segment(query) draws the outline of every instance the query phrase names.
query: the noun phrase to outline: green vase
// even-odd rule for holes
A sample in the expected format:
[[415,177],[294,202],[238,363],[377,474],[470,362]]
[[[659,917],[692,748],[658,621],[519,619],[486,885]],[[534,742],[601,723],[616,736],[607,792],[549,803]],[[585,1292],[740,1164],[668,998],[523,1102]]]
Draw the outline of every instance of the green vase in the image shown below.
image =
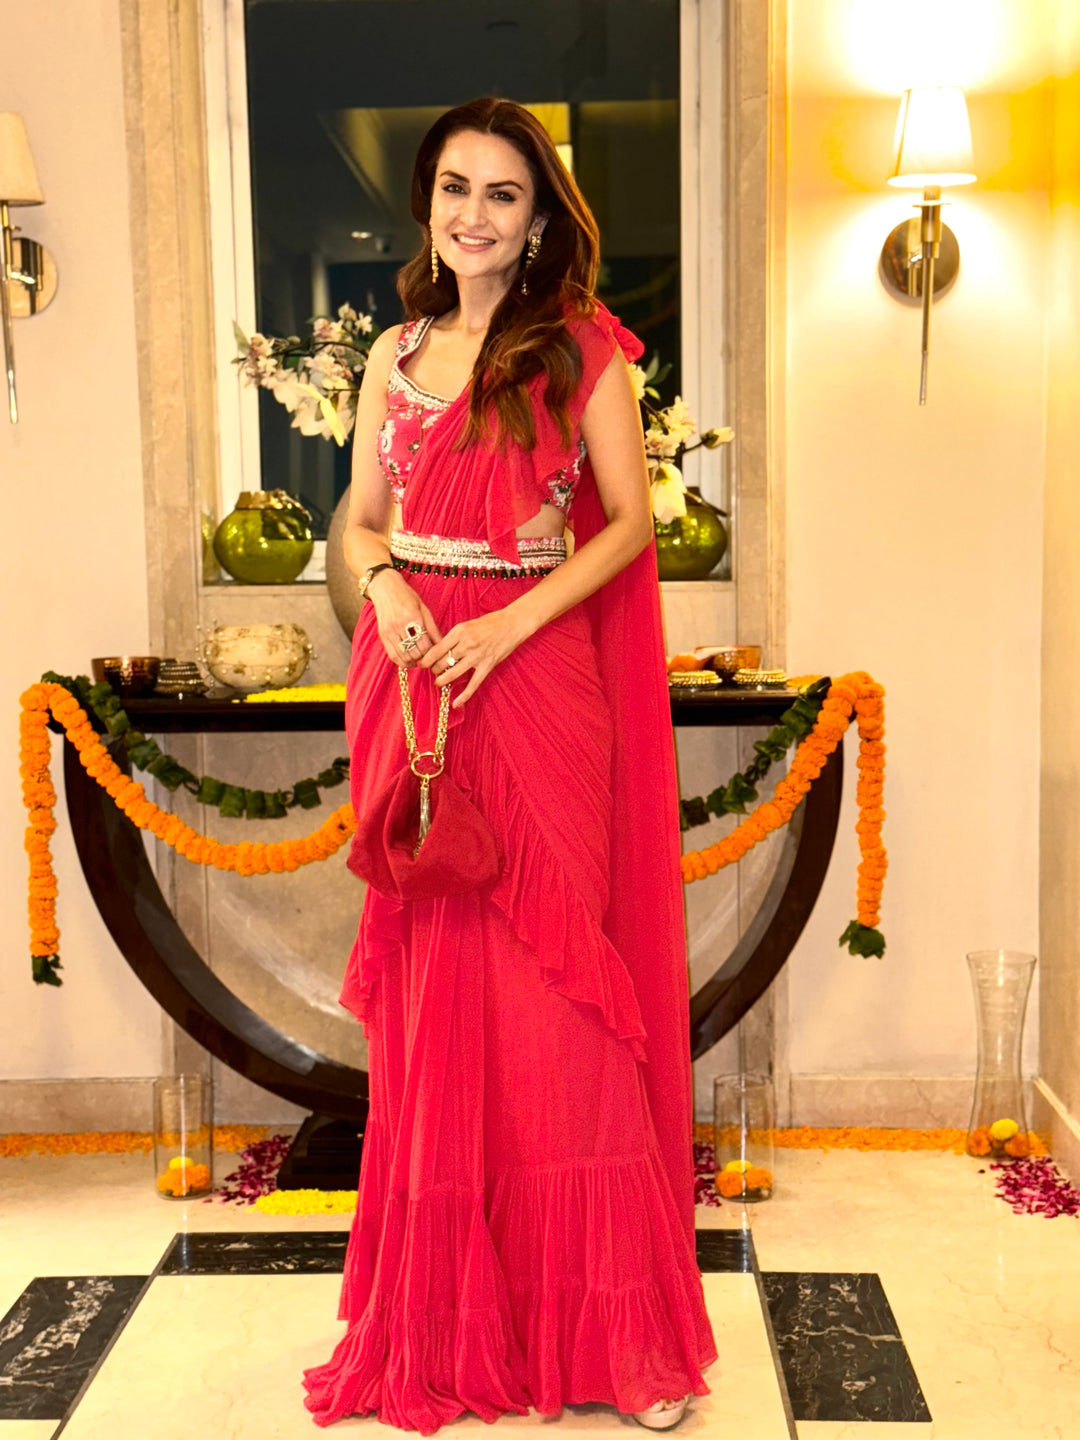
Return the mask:
[[687,514],[666,524],[654,523],[659,579],[664,580],[693,580],[707,578],[727,551],[729,536],[722,514],[717,508],[702,498],[695,488],[688,488],[686,496]]
[[309,562],[314,548],[309,512],[293,497],[281,490],[242,492],[233,511],[221,523],[214,534],[213,551],[220,565],[236,580],[248,584],[282,584],[294,581]]

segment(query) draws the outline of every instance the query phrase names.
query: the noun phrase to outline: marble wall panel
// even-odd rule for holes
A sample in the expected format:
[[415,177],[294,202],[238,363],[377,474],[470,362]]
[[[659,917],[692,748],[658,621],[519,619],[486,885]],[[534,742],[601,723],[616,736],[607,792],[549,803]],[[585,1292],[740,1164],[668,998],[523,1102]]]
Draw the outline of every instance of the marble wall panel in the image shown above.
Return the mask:
[[[177,912],[187,932],[215,973],[238,997],[294,1039],[345,1062],[364,1065],[366,1050],[360,1026],[337,1003],[342,977],[356,933],[365,887],[346,868],[344,850],[327,860],[286,874],[247,877],[202,867],[177,867]],[[297,779],[315,775],[346,751],[344,733],[255,734],[199,736],[199,771],[249,788],[289,788]],[[191,821],[226,843],[244,840],[278,840],[311,832],[348,797],[348,785],[325,789],[321,806],[311,809],[292,808],[282,820],[259,821],[223,818],[216,810],[189,804],[198,817]]]
[[[782,837],[770,837],[735,865],[685,887],[691,988],[696,991],[723,963],[756,913],[775,869]],[[787,1087],[785,1060],[777,1060],[774,1040],[775,1008],[785,997],[782,974],[736,1028],[695,1063],[695,1107],[698,1123],[711,1123],[713,1076],[734,1071],[743,1065],[783,1076],[777,1087],[778,1114],[786,1113]],[[754,726],[725,729],[681,729],[676,732],[681,794],[686,797],[705,793],[727,779],[753,756],[753,742],[767,732]],[[703,848],[728,834],[737,825],[736,817],[724,817],[683,835],[683,849]],[[761,788],[762,800],[772,795],[772,782]]]

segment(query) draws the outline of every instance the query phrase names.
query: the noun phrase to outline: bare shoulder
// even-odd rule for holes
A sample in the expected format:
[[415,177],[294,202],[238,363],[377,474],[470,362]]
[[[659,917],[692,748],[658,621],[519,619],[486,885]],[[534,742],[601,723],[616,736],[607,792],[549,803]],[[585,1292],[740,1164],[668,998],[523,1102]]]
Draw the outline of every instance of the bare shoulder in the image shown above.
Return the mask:
[[398,343],[405,328],[405,324],[395,324],[380,332],[371,345],[368,358],[368,364],[374,364],[388,370],[393,360]]
[[364,383],[369,383],[379,390],[385,389],[393,365],[398,343],[405,326],[398,324],[389,327],[381,332],[371,344],[364,370]]

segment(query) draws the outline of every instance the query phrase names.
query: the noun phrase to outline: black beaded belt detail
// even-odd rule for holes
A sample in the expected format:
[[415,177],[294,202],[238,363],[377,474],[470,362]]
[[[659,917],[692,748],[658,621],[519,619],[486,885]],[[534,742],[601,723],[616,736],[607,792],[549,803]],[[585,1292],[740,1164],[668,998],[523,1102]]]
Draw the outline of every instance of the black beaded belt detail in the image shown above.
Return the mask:
[[535,567],[508,567],[504,569],[490,570],[473,566],[443,565],[404,560],[396,556],[391,558],[395,569],[415,574],[422,573],[426,574],[430,573],[445,576],[464,576],[474,578],[485,578],[512,579],[533,576],[541,576],[549,573],[555,566]]

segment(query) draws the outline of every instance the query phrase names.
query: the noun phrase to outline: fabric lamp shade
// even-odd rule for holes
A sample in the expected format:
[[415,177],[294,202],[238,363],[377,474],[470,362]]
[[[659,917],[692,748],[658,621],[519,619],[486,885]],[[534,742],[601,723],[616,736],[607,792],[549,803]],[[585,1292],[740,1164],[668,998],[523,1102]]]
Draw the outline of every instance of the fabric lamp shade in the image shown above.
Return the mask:
[[895,137],[895,162],[887,183],[900,187],[948,186],[974,182],[970,124],[963,90],[956,87],[923,87],[906,91],[901,101]]
[[39,205],[45,201],[38,179],[23,119],[20,114],[12,112],[0,112],[0,200],[11,206]]

